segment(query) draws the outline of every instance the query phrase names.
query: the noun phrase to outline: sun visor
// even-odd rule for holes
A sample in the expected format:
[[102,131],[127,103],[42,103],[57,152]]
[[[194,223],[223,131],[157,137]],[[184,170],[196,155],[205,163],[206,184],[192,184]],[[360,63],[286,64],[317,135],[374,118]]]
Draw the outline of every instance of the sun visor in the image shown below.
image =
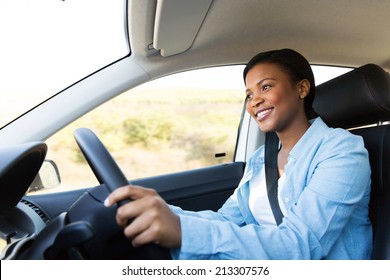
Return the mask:
[[161,51],[161,55],[165,57],[181,53],[190,48],[199,30],[213,0],[158,0],[157,3],[154,30],[153,47],[156,49]]

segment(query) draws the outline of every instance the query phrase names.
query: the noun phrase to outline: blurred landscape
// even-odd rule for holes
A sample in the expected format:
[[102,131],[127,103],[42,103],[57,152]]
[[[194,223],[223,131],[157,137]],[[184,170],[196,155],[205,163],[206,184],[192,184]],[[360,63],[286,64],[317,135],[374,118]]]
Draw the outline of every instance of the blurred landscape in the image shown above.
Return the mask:
[[[58,166],[62,180],[61,189],[88,187],[99,184],[83,157],[73,137],[74,130],[80,127],[87,127],[93,130],[106,146],[128,179],[145,177],[197,168],[229,162],[233,159],[238,128],[243,106],[244,94],[241,90],[179,89],[134,89],[110,101],[71,124],[46,141],[49,147],[47,158],[55,161]],[[215,157],[221,153],[226,153],[224,157]]]

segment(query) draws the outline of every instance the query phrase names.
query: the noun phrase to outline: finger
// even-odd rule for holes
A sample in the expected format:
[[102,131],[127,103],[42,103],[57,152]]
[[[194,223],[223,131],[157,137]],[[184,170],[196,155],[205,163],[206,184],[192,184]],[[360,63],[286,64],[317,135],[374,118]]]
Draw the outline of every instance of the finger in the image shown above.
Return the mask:
[[125,199],[129,198],[135,200],[143,197],[147,195],[153,194],[157,193],[154,190],[132,185],[126,185],[128,186],[124,186],[117,189],[113,192],[105,199],[104,204],[107,207],[109,207]]
[[123,227],[128,225],[129,221],[134,219],[140,216],[145,213],[150,217],[157,218],[161,211],[161,208],[166,205],[162,198],[157,195],[147,195],[137,200],[134,200],[118,208],[116,215],[116,219],[118,224]]
[[132,239],[133,246],[138,246],[152,242],[168,248],[178,248],[181,244],[181,233],[180,218],[170,210],[168,206],[161,200],[155,199],[153,202],[151,198],[148,199],[153,203],[157,203],[156,207],[150,207],[148,211],[144,212],[141,216],[137,217],[125,230],[125,235]]
[[148,211],[144,212],[135,218],[131,223],[127,225],[124,231],[125,236],[129,238],[129,239],[133,239],[140,234],[145,231],[153,224],[155,219],[156,219],[157,213],[156,215],[154,211]]
[[139,200],[134,200],[121,206],[117,209],[116,216],[116,220],[119,226],[120,226],[124,227],[128,225],[130,221],[134,219],[138,216],[141,215],[145,208],[144,203],[145,202],[141,199]]
[[108,195],[109,196],[105,199],[104,204],[107,207],[109,207],[116,203],[129,197],[131,193],[131,190],[133,186],[129,185],[128,185],[126,186],[125,186],[118,188]]
[[142,187],[140,186],[131,185],[129,192],[129,198],[134,199],[132,200],[137,200],[147,196],[158,196],[157,192],[154,189]]
[[161,242],[158,240],[158,236],[160,236],[159,232],[161,231],[159,228],[158,224],[154,223],[148,227],[148,228],[141,232],[139,234],[132,238],[132,244],[134,247],[138,247],[146,244],[151,243],[159,244]]
[[144,230],[132,238],[132,246],[136,247],[150,243],[154,243],[167,248],[179,248],[181,245],[181,240],[180,219],[176,214],[171,216],[173,224],[170,222],[166,223],[165,221],[159,220],[153,220],[149,227],[148,227]]

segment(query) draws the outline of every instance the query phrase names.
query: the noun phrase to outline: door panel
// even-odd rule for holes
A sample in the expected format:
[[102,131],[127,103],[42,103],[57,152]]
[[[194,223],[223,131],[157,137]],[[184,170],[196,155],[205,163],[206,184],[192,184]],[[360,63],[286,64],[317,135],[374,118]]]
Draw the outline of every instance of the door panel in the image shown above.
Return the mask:
[[196,211],[208,209],[213,210],[217,210],[234,191],[242,177],[244,169],[244,162],[236,162],[188,171],[132,181],[133,184],[152,188],[156,189],[165,200],[169,203],[183,208],[183,209]]
[[[233,192],[237,186],[243,174],[245,164],[242,162],[236,162],[204,168],[158,176],[134,180],[130,182],[133,184],[156,189],[165,200],[170,204],[181,207],[183,209],[196,211],[209,209],[210,210],[218,210],[226,200]],[[81,195],[87,191],[91,192],[94,196],[98,196],[103,201],[107,194],[103,186],[94,187],[96,188],[41,195],[27,196],[23,198],[32,203],[39,208],[51,219],[68,210],[71,206]]]

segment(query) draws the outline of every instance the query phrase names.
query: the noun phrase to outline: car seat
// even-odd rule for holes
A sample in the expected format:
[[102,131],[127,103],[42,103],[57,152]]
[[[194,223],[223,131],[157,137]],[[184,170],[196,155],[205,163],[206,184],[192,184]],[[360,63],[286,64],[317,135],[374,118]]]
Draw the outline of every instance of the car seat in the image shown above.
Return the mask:
[[390,259],[390,75],[379,66],[372,64],[367,64],[334,79],[317,86],[315,100],[313,106],[315,112],[331,127],[340,127],[348,129],[353,133],[363,137],[369,156],[372,171],[371,176],[372,181],[371,198],[369,208],[369,213],[373,228],[373,246],[372,259]]

